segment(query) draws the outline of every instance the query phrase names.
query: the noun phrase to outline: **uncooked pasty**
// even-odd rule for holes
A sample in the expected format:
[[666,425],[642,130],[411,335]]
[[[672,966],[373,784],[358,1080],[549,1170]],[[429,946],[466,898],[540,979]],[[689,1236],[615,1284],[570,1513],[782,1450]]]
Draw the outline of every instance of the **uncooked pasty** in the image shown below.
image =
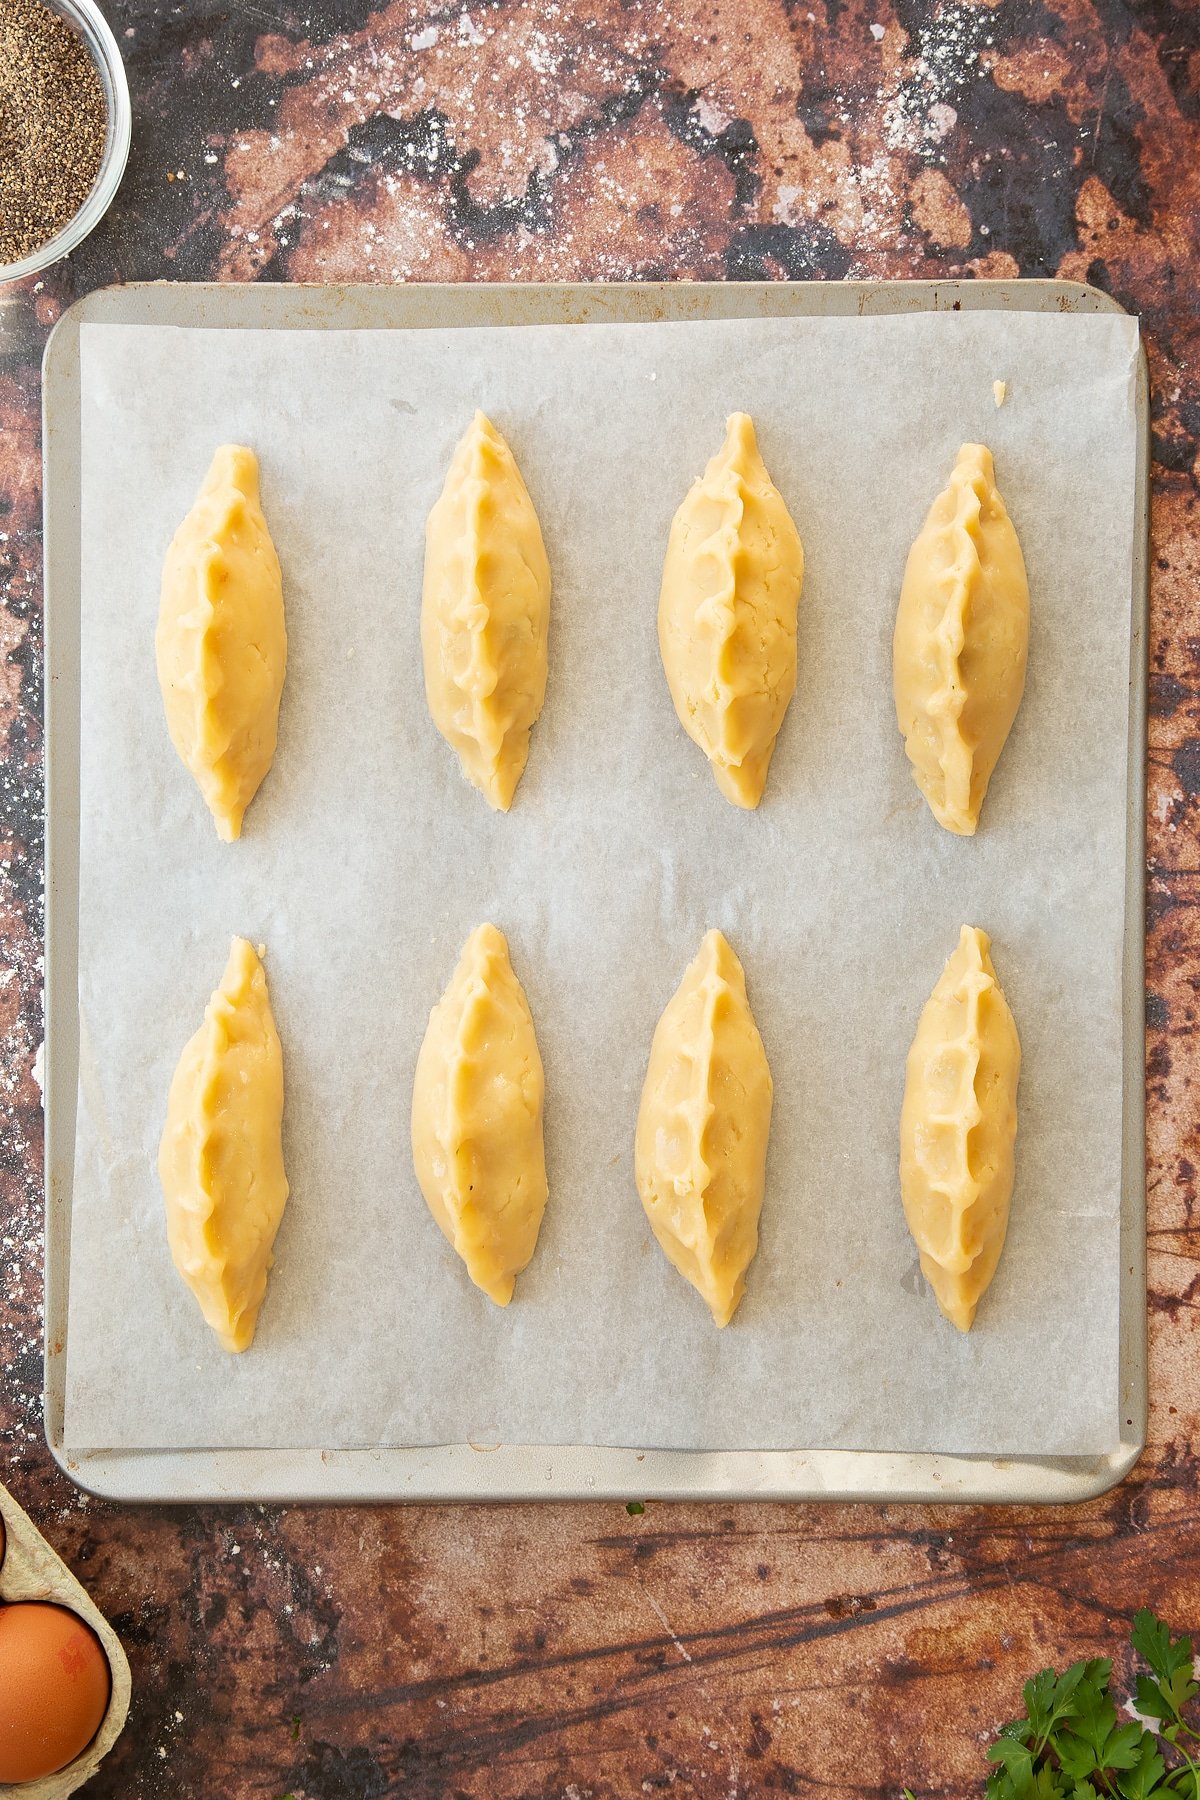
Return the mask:
[[472,1281],[500,1307],[509,1304],[516,1276],[533,1256],[547,1199],[543,1130],[544,1075],[531,1014],[523,989],[513,970],[505,936],[491,924],[483,924],[469,938],[446,992],[432,1011],[417,1062],[412,1099],[411,1132],[415,1174],[433,1217],[463,1262]]
[[257,460],[251,449],[230,445],[217,450],[194,506],[176,532],[165,558],[156,641],[157,667],[169,732],[176,750],[197,783],[223,840],[239,837],[244,813],[271,765],[276,748],[278,715],[285,674],[287,649],[280,566],[260,504]]
[[546,688],[551,577],[537,516],[511,449],[482,412],[478,412],[455,450],[442,492],[427,520],[421,632],[427,701],[434,725],[458,754],[464,773],[496,810],[508,811],[528,758],[531,729],[542,708]]
[[690,490],[674,517],[664,566],[658,614],[660,650],[671,695],[681,724],[710,760],[719,789],[733,804],[752,810],[761,800],[775,743],[797,681],[797,614],[805,564],[800,537],[782,498],[769,477],[758,450],[752,420],[742,412],[728,419],[725,443]]
[[208,1003],[202,1025],[185,1047],[171,1085],[158,1165],[166,1206],[169,1246],[177,1269],[195,1296],[205,1319],[228,1351],[243,1351],[251,1345],[273,1258],[273,1246],[289,1192],[282,1155],[283,1061],[262,964],[250,942],[234,937],[222,981]]
[[1020,1046],[1014,1020],[996,977],[985,932],[963,925],[958,944],[924,1008],[909,1055],[901,1122],[900,1182],[906,1219],[920,1253],[920,1265],[946,1318],[965,1333],[971,1327],[979,1300],[993,1277],[1004,1244],[1013,1184]]
[[1029,623],[1029,587],[1018,537],[995,484],[992,454],[984,445],[966,444],[961,448],[947,488],[937,497],[908,557],[894,634],[894,697],[898,722],[916,781],[940,825],[959,835],[974,834],[987,787],[1017,713],[1025,682]]
[[744,1293],[746,1272],[756,1252],[774,1088],[764,1047],[749,1005],[742,965],[721,932],[711,929],[656,1026],[642,1095],[635,1140],[635,1180],[650,1225],[667,1258],[704,1298],[718,1327],[729,1323]]

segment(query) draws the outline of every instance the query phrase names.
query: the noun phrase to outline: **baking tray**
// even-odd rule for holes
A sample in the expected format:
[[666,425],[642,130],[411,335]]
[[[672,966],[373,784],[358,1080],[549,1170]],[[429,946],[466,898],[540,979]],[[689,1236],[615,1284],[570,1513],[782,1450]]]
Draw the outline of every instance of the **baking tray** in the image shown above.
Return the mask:
[[1144,350],[1138,366],[1135,558],[1131,577],[1131,632],[1123,1004],[1123,1139],[1118,1447],[1100,1458],[1025,1458],[814,1450],[694,1452],[513,1446],[300,1450],[72,1451],[63,1431],[78,1044],[77,998],[80,633],[80,446],[79,327],[87,322],[311,331],[810,316],[869,316],[924,311],[1101,312],[1122,310],[1100,291],[1076,282],[971,282],[334,286],[136,284],[91,294],[65,313],[48,342],[44,366],[46,743],[46,1317],[45,1418],[49,1448],[71,1478],[94,1493],[125,1501],[324,1501],[574,1499],[814,1499],[1045,1503],[1081,1501],[1109,1489],[1129,1471],[1144,1448],[1146,1423],[1144,1019],[1144,892],[1149,383]]

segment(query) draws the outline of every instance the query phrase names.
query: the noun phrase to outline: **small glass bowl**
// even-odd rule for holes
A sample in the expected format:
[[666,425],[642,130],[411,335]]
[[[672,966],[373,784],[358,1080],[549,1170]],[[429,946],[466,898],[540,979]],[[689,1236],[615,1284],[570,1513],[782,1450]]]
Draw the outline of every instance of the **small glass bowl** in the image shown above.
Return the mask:
[[97,225],[112,203],[124,173],[131,141],[131,108],[127,77],[116,38],[94,0],[45,0],[51,9],[73,26],[84,41],[100,76],[107,112],[106,140],[101,164],[88,197],[73,218],[33,254],[16,262],[0,265],[0,286],[38,273],[74,250]]

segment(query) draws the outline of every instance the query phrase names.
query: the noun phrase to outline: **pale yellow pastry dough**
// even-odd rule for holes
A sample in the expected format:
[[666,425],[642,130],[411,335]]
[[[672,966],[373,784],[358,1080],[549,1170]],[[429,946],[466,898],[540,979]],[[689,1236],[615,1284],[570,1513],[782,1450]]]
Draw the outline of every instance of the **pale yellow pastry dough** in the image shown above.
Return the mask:
[[464,773],[496,810],[508,811],[528,758],[531,728],[541,712],[546,690],[551,577],[537,515],[510,447],[482,412],[478,412],[457,446],[441,494],[427,520],[421,632],[427,701],[434,725],[458,754]]
[[524,991],[512,968],[505,936],[491,924],[482,924],[469,937],[445,994],[433,1009],[418,1058],[412,1098],[411,1137],[416,1176],[433,1218],[464,1263],[472,1281],[500,1307],[511,1300],[515,1278],[533,1256],[548,1195],[543,1138],[544,1075],[532,1018]]
[[707,755],[722,795],[738,806],[752,810],[761,801],[776,740],[795,689],[797,670],[797,614],[805,564],[800,537],[782,498],[769,477],[758,450],[752,420],[742,412],[728,419],[725,441],[679,507],[672,524],[661,585],[658,619],[661,658],[675,708],[683,728]]
[[774,1087],[764,1047],[748,1003],[743,967],[722,933],[711,929],[659,1021],[653,1039],[636,1129],[635,1180],[649,1223],[667,1258],[705,1300],[718,1327],[729,1323],[744,1293],[746,1272],[756,1252]]
[[979,1299],[995,1273],[1005,1238],[1013,1185],[1020,1047],[1016,1026],[993,967],[986,933],[963,925],[958,944],[923,1011],[909,1056],[901,1122],[900,1184],[906,1218],[920,1253],[920,1263],[944,1315],[962,1332],[971,1329]]
[[283,1164],[281,1132],[284,1096],[282,1051],[271,1010],[264,968],[251,943],[235,936],[222,980],[208,1003],[202,1025],[185,1047],[171,1085],[158,1159],[172,1259],[225,1350],[244,1351],[252,1341],[273,1258],[273,1246],[289,1192]]
[[223,840],[239,837],[244,813],[271,765],[276,747],[278,714],[286,667],[287,647],[280,566],[260,504],[258,465],[252,450],[232,445],[218,448],[194,506],[176,532],[165,559],[156,642],[157,668],[171,740],[196,781]]
[[947,488],[937,497],[908,557],[894,633],[894,696],[898,723],[916,781],[940,825],[959,835],[974,834],[988,785],[1016,715],[1025,683],[1029,622],[1029,592],[1018,538],[996,486],[991,452],[981,444],[965,444],[961,448]]

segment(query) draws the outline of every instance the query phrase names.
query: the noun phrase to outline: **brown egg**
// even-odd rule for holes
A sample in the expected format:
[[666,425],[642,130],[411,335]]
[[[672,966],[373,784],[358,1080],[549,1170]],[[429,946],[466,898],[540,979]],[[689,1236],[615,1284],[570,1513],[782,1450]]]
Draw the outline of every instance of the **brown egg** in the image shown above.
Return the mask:
[[93,1631],[76,1615],[64,1607],[37,1602],[16,1602],[0,1608],[0,1784],[32,1781],[64,1768],[86,1748],[98,1731],[108,1706],[112,1678],[105,1654]]

